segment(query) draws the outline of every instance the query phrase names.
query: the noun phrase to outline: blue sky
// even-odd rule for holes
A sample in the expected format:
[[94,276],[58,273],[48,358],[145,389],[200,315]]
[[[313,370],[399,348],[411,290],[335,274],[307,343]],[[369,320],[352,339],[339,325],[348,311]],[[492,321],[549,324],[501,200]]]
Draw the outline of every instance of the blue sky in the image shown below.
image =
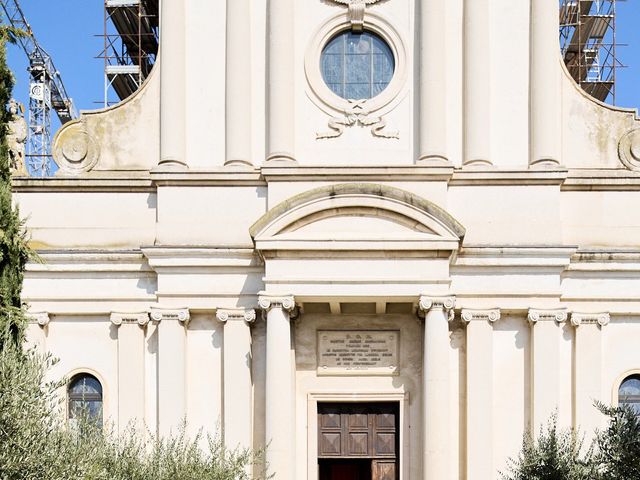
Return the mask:
[[[102,39],[96,36],[103,32],[103,0],[21,0],[22,7],[40,43],[53,57],[55,63],[60,72],[68,92],[79,109],[90,109],[99,107],[103,96],[104,81],[102,60],[94,58],[101,52]],[[619,70],[617,86],[617,104],[621,106],[640,108],[640,29],[638,25],[640,18],[640,0],[627,0],[618,4],[618,42],[630,45],[619,50],[619,58],[630,67]],[[25,55],[18,47],[9,47],[9,63],[16,75],[16,85],[13,95],[26,105],[27,101],[28,76],[26,69],[28,65]],[[54,118],[54,131],[58,127],[57,118]]]

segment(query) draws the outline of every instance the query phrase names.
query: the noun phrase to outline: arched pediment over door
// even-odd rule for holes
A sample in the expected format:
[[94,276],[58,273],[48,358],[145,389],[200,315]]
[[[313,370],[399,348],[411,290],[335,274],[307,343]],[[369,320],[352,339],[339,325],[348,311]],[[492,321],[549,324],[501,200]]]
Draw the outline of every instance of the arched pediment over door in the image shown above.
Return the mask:
[[256,247],[265,260],[266,288],[301,295],[354,295],[363,296],[376,295],[387,290],[389,295],[417,295],[430,286],[437,285],[437,290],[447,290],[449,281],[449,257],[458,249],[465,232],[465,228],[443,209],[432,202],[415,194],[389,186],[365,183],[351,183],[324,186],[299,194],[273,207],[252,226],[250,231]]

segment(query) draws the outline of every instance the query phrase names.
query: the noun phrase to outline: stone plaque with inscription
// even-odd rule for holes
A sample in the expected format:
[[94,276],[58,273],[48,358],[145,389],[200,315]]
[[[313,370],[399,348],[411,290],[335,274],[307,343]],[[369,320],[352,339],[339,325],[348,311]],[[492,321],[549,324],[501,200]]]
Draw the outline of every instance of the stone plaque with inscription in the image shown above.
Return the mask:
[[386,375],[398,373],[399,349],[399,331],[393,330],[327,330],[318,332],[318,375]]

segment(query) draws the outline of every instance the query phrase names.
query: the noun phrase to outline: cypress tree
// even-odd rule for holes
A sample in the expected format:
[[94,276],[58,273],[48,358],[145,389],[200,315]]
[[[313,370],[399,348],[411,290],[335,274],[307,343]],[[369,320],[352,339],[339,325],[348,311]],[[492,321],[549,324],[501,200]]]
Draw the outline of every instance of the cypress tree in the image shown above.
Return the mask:
[[7,339],[21,344],[24,326],[24,318],[20,297],[25,267],[31,253],[29,249],[23,223],[20,219],[18,208],[12,204],[11,175],[9,152],[7,143],[8,123],[11,119],[11,114],[7,109],[7,105],[11,97],[14,81],[13,76],[7,64],[6,51],[7,43],[14,43],[17,37],[23,33],[7,25],[0,25],[0,106],[0,174],[0,348]]

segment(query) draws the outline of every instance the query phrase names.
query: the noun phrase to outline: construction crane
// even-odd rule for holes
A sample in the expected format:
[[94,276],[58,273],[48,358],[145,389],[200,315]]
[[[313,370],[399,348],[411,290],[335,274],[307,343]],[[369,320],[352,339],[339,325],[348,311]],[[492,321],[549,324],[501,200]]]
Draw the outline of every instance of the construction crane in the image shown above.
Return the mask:
[[26,54],[29,61],[28,70],[30,74],[27,155],[28,168],[33,176],[47,176],[51,174],[52,165],[51,144],[51,110],[55,111],[62,124],[79,117],[72,100],[68,95],[61,77],[60,73],[55,66],[51,57],[38,42],[17,0],[0,0],[0,4],[10,25],[25,32],[25,36],[18,38],[18,42]]

